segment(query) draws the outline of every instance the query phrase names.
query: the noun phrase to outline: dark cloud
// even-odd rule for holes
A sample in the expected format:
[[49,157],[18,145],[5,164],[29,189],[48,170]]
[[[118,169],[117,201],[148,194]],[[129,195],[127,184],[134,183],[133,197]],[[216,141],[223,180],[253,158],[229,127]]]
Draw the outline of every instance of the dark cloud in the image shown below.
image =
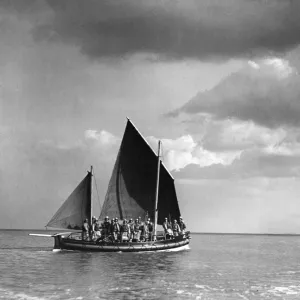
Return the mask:
[[248,121],[253,121],[258,124],[271,128],[279,127],[284,125],[293,126],[300,126],[300,78],[297,72],[288,65],[288,62],[281,60],[277,60],[277,63],[283,63],[279,67],[276,63],[268,65],[261,64],[260,69],[256,69],[248,67],[231,75],[223,80],[211,90],[205,92],[201,92],[179,109],[169,114],[171,116],[176,116],[183,112],[191,115],[195,115],[199,113],[207,113],[218,119],[226,119],[231,118]]
[[0,13],[3,12],[14,14],[18,16],[18,18],[23,17],[28,18],[35,23],[39,23],[39,18],[43,18],[45,12],[49,11],[49,8],[45,0],[1,0],[0,3]]
[[300,173],[300,157],[296,156],[272,155],[258,151],[244,151],[241,155],[240,159],[236,159],[231,165],[227,166],[217,164],[205,167],[200,167],[196,165],[189,165],[187,166],[179,172],[174,172],[174,177],[177,179],[224,179],[235,178],[239,179],[241,178],[264,177],[276,178],[291,177],[299,177]]
[[[39,21],[34,30],[35,40],[49,40],[76,45],[80,47],[83,53],[94,58],[106,56],[120,56],[140,52],[156,53],[168,58],[193,58],[208,59],[218,57],[222,59],[231,57],[258,55],[267,51],[282,52],[299,44],[300,18],[300,2],[296,0],[286,1],[276,0],[272,1],[262,0],[210,0],[198,1],[194,0],[164,1],[140,1],[126,0],[117,2],[113,1],[52,0],[47,2],[49,7],[53,11],[53,16],[42,24]],[[3,1],[11,7],[16,2],[18,10],[29,10],[21,1]]]

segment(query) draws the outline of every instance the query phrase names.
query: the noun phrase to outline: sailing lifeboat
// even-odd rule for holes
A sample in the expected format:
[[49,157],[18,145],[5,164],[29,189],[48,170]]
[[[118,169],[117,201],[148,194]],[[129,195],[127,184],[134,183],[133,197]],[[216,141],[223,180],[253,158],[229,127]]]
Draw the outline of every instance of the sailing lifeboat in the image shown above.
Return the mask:
[[[51,235],[31,234],[29,235],[50,236],[54,237],[54,250],[73,250],[86,251],[109,252],[176,251],[188,249],[190,240],[190,231],[181,233],[177,236],[167,236],[163,233],[157,235],[157,225],[162,225],[166,216],[170,220],[179,220],[180,212],[174,183],[174,179],[163,163],[160,158],[160,141],[158,145],[158,154],[156,154],[132,122],[128,119],[124,134],[113,170],[99,220],[104,220],[105,216],[116,217],[120,220],[128,219],[149,218],[154,221],[154,232],[150,241],[127,241],[117,242],[107,237],[94,240],[83,240],[81,231],[58,233]],[[90,226],[92,222],[92,187],[93,167],[62,205],[45,227],[65,229],[81,230],[84,219],[88,219]]]

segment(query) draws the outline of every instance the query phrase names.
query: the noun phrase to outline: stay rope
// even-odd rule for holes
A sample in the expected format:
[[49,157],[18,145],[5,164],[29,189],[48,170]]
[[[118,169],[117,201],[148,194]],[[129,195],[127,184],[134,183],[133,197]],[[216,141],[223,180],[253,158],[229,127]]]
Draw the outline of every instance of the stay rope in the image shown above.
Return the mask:
[[94,170],[93,173],[93,174],[95,186],[96,190],[97,196],[99,206],[100,214],[101,212],[101,204],[99,195],[96,179],[96,175]]
[[164,154],[164,149],[162,141],[161,143],[161,161],[164,162],[164,157],[165,159]]

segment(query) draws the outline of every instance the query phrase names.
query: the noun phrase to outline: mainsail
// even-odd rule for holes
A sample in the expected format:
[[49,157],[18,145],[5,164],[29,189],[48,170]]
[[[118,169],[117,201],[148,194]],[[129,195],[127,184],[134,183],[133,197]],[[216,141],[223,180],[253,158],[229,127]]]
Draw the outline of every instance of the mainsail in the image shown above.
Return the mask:
[[72,229],[81,229],[84,219],[90,218],[91,204],[91,178],[92,176],[90,172],[88,172],[87,176],[84,178],[72,193],[62,205],[46,226],[47,227],[59,228]]
[[[112,174],[103,206],[100,217],[102,219],[107,215],[111,217],[117,217],[121,219],[136,218],[140,217],[144,218],[149,216],[153,221],[154,217],[155,195],[157,175],[157,162],[158,158],[151,148],[132,123],[128,120],[123,138]],[[165,217],[178,219],[180,215],[174,180],[163,164],[161,162],[159,183],[158,202],[158,219],[157,223],[161,225]]]

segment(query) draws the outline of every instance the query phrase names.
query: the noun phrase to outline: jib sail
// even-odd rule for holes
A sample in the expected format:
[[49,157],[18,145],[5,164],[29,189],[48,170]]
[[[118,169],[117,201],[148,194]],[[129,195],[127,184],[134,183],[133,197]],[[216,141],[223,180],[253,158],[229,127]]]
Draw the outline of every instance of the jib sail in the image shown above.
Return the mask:
[[91,204],[91,174],[92,173],[88,172],[87,176],[84,178],[72,193],[62,205],[46,226],[47,227],[59,228],[72,229],[81,229],[84,219],[90,218]]

